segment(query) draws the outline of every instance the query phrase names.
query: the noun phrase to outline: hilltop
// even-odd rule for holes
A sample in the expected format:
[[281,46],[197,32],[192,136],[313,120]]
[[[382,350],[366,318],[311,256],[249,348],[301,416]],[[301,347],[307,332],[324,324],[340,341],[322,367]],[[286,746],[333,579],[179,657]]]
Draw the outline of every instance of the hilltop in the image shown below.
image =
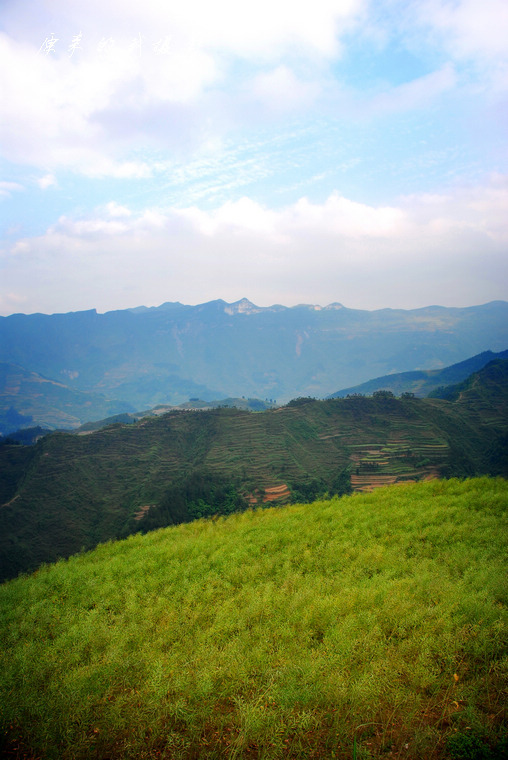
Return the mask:
[[86,423],[73,430],[74,433],[82,434],[96,431],[116,423],[131,424],[145,417],[158,416],[174,411],[200,411],[218,408],[225,408],[242,409],[246,411],[263,411],[274,407],[273,403],[258,399],[230,398],[207,401],[192,397],[190,400],[178,405],[159,405],[151,409],[139,412],[118,414],[104,419],[96,420]]
[[303,397],[292,401],[287,406],[257,413],[228,408],[199,411],[175,411],[156,417],[146,417],[130,425],[115,424],[85,436],[57,433],[45,437],[29,448],[11,445],[0,447],[0,578],[6,578],[93,546],[99,542],[215,514],[224,514],[269,502],[310,501],[318,495],[364,491],[383,485],[439,477],[508,474],[507,442],[508,426],[508,360],[492,362],[475,374],[455,400],[399,398],[383,391],[370,398],[357,397],[319,401]]
[[399,485],[365,494],[276,509],[252,510],[217,520],[201,520],[108,544],[0,586],[0,739],[6,756],[67,760],[204,760],[262,758],[266,760],[343,760],[400,757],[409,760],[501,760],[506,757],[506,645],[507,637],[506,532],[507,480],[482,478]]

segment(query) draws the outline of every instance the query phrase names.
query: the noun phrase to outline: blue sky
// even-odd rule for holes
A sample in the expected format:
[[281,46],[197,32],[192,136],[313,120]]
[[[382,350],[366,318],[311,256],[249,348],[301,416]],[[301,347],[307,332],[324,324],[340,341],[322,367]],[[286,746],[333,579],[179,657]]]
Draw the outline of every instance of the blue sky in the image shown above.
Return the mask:
[[67,311],[91,308],[101,311],[174,301],[193,304],[219,298],[232,302],[245,297],[260,305],[340,302],[351,308],[417,308],[427,305],[466,306],[508,297],[508,2],[502,0],[302,0],[297,4],[279,0],[248,2],[187,0],[186,4],[156,0],[141,3],[58,0],[3,0],[0,12],[0,237],[0,314]]

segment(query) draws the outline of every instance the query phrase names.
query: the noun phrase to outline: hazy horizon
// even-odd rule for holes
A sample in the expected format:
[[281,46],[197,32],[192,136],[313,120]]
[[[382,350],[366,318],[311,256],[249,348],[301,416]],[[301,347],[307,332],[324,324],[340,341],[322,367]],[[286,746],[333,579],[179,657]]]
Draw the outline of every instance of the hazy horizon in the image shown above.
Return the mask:
[[234,306],[242,302],[247,301],[254,307],[258,309],[282,308],[289,309],[301,307],[312,308],[317,311],[326,310],[331,308],[344,309],[351,311],[365,311],[370,312],[390,310],[395,311],[413,311],[437,308],[464,309],[485,306],[496,303],[508,303],[505,299],[495,299],[484,303],[466,304],[450,307],[445,306],[442,304],[434,303],[412,308],[403,308],[388,306],[384,306],[372,309],[358,309],[339,302],[332,302],[327,304],[307,303],[289,304],[277,303],[269,303],[265,304],[255,303],[246,297],[242,297],[236,301],[229,302],[219,297],[196,303],[187,303],[180,301],[167,301],[149,306],[145,304],[138,304],[115,309],[100,310],[93,306],[86,309],[70,309],[64,312],[30,312],[16,311],[9,314],[0,315],[0,317],[6,317],[18,315],[29,316],[40,314],[47,316],[69,313],[75,313],[89,311],[93,311],[100,315],[115,311],[123,310],[130,311],[161,308],[167,304],[172,304],[191,308],[223,301],[225,306]]

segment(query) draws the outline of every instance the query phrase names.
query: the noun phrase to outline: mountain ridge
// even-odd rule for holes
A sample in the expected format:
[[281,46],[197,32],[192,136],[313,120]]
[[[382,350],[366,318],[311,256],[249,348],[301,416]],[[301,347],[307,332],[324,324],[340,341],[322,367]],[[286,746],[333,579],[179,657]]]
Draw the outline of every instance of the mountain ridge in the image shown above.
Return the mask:
[[353,310],[337,304],[318,308],[312,305],[257,307],[245,298],[230,305],[220,299],[196,306],[174,304],[138,310],[118,310],[100,314],[93,310],[56,315],[14,315],[0,318],[0,357],[3,362],[18,365],[77,390],[96,393],[140,410],[163,404],[178,405],[195,396],[207,401],[230,397],[272,398],[282,404],[298,396],[326,397],[335,387],[347,388],[386,374],[443,367],[459,362],[487,349],[497,353],[508,346],[508,302],[497,302],[466,308],[426,307],[415,310]]
[[419,397],[423,397],[434,391],[441,386],[448,386],[462,381],[495,359],[508,359],[508,350],[496,353],[489,351],[485,351],[461,362],[441,369],[419,370],[403,373],[396,373],[372,379],[363,384],[339,390],[327,396],[327,398],[343,398],[351,394],[361,394],[368,395],[379,390],[389,390],[396,395],[410,392]]
[[382,307],[375,309],[362,309],[350,308],[339,302],[331,302],[324,306],[319,304],[301,303],[290,306],[279,304],[272,304],[268,306],[258,306],[245,296],[233,302],[228,302],[220,298],[196,304],[185,304],[179,301],[167,301],[155,306],[140,305],[133,307],[128,307],[103,311],[98,311],[96,307],[75,310],[67,312],[28,312],[16,312],[6,315],[0,315],[0,320],[18,316],[57,316],[65,314],[92,314],[103,315],[123,312],[142,313],[148,311],[166,310],[174,308],[184,308],[193,309],[214,304],[218,304],[230,308],[244,304],[259,311],[286,310],[305,308],[319,310],[334,310],[343,309],[374,314],[380,312],[419,312],[429,310],[439,310],[458,311],[466,309],[474,309],[500,305],[508,302],[502,299],[496,299],[483,303],[469,306],[447,307],[440,304],[431,304],[421,307],[410,308],[394,307]]

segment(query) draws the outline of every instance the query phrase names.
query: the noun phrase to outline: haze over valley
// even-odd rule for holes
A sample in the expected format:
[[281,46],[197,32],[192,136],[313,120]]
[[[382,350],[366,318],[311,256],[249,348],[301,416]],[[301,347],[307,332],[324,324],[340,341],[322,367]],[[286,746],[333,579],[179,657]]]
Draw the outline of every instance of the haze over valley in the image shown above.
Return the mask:
[[[508,347],[508,302],[498,302],[461,309],[434,306],[415,310],[353,310],[336,303],[323,308],[312,305],[259,307],[244,299],[230,305],[221,299],[193,307],[171,302],[156,308],[138,308],[98,314],[95,310],[51,315],[13,315],[0,319],[0,414],[12,416],[11,429],[20,414],[18,427],[40,425],[52,428],[74,428],[83,423],[123,412],[143,411],[158,405],[180,405],[191,398],[209,401],[233,397],[256,398],[264,402],[283,404],[298,396],[326,397],[340,390],[386,375],[417,370],[439,370],[487,351],[498,353]],[[451,380],[456,382],[480,367],[479,363]]]

